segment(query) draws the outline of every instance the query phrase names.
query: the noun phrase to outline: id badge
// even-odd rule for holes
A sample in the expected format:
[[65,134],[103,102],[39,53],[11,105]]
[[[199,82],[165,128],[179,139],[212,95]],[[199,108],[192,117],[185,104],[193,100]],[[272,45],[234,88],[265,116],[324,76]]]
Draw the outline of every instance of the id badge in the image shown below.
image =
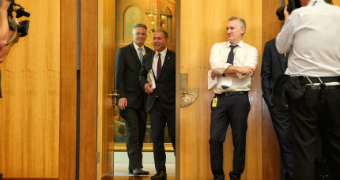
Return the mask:
[[216,96],[214,99],[213,97],[212,107],[217,107],[218,98]]

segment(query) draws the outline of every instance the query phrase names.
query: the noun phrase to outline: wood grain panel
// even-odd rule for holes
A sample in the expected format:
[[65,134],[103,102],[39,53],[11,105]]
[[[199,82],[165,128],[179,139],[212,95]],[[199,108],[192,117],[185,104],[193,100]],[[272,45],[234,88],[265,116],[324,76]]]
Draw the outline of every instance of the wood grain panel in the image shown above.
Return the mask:
[[340,6],[340,0],[333,0],[333,4],[339,6]]
[[[212,92],[207,91],[207,85],[206,81],[207,72],[210,68],[209,63],[209,56],[210,50],[213,44],[219,42],[226,41],[226,32],[225,28],[230,16],[239,16],[245,19],[247,23],[247,31],[243,40],[247,43],[256,47],[259,52],[259,60],[261,59],[262,49],[262,1],[257,0],[253,1],[248,0],[232,1],[219,0],[212,3],[208,1],[201,0],[193,2],[186,0],[181,0],[181,20],[180,24],[181,42],[181,73],[189,73],[189,88],[198,88],[200,91],[197,101],[189,107],[181,110],[180,117],[180,167],[181,171],[180,175],[180,179],[194,179],[201,180],[212,179],[212,175],[210,167],[209,142],[210,112],[210,103],[213,96]],[[248,120],[246,163],[245,171],[242,177],[243,179],[262,180],[262,109],[261,98],[260,77],[259,68],[253,77],[252,90],[250,94],[251,110]],[[227,174],[232,168],[232,154],[233,148],[231,140],[231,132],[229,129],[225,143],[224,164],[224,169]],[[187,11],[191,9],[195,11]]]
[[80,54],[81,58],[80,93],[80,140],[79,163],[79,179],[91,180],[96,179],[96,142],[97,120],[97,49],[97,45],[98,5],[98,1],[81,1],[81,50]]
[[27,11],[31,12],[31,22],[28,36],[20,39],[20,42],[14,46],[2,67],[2,76],[3,94],[4,98],[0,100],[0,172],[3,172],[5,177],[39,177],[54,178],[58,177],[59,145],[59,106],[60,84],[60,1],[30,0],[17,0],[16,3],[23,5]]
[[100,163],[97,164],[97,179],[101,179],[102,177],[113,173],[113,150],[109,145],[113,146],[114,140],[114,110],[112,106],[112,101],[111,96],[107,95],[113,91],[114,68],[115,42],[115,1],[109,0],[99,0],[98,3],[99,12],[98,13],[98,120],[97,143],[97,151],[101,153],[100,159]]
[[60,52],[61,56],[60,63],[61,68],[60,73],[60,135],[59,164],[61,164],[59,171],[59,180],[76,180],[76,143],[77,113],[77,39],[77,8],[77,0],[60,0],[61,12],[61,26],[60,24],[61,33],[60,37],[61,41],[61,48]]

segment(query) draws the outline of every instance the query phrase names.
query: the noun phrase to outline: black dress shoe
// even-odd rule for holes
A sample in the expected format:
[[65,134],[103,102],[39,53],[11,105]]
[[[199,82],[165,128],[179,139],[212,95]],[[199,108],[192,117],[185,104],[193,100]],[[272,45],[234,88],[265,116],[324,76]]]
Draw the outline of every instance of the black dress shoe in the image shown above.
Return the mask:
[[133,173],[131,173],[135,176],[144,175],[149,175],[149,171],[145,171],[141,169],[137,169],[133,170]]
[[166,180],[167,179],[167,175],[166,172],[162,171],[158,172],[157,171],[157,175],[156,173],[155,175],[151,177],[151,180]]

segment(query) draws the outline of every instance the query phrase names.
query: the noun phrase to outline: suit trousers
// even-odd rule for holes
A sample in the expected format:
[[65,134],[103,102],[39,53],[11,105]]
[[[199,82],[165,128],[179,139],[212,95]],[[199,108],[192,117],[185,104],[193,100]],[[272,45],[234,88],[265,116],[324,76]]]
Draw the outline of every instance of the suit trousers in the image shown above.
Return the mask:
[[129,171],[133,171],[133,170],[138,168],[142,168],[142,151],[146,130],[146,118],[147,114],[143,106],[142,105],[139,109],[129,108],[124,109],[126,110],[121,110],[120,113],[121,117],[123,117],[125,121],[127,140],[127,151],[129,159]]
[[211,114],[210,137],[210,148],[211,168],[214,176],[214,180],[224,180],[225,178],[223,167],[223,144],[225,140],[226,133],[229,125],[230,124],[232,131],[233,144],[234,148],[233,159],[233,170],[229,174],[231,180],[240,180],[240,177],[244,170],[245,162],[246,137],[247,125],[247,120],[250,109],[250,105],[248,95],[246,94],[227,96],[224,94],[219,95],[215,95],[218,99],[217,106],[215,107],[211,107]]
[[149,112],[151,124],[151,135],[153,142],[154,159],[155,163],[155,168],[157,172],[164,171],[166,172],[166,168],[165,166],[166,160],[166,156],[164,146],[164,130],[167,124],[169,136],[171,139],[172,145],[175,150],[175,136],[176,132],[175,117],[175,109],[171,110],[166,109],[159,100],[157,97],[156,99],[150,112]]
[[269,109],[274,128],[277,136],[280,148],[281,158],[281,172],[283,172],[281,175],[281,180],[289,180],[293,179],[293,164],[294,160],[293,155],[292,138],[290,128],[290,122],[289,113],[285,113],[277,111],[275,107],[273,107]]
[[332,180],[340,180],[340,102],[340,89],[334,89],[312,90],[307,89],[301,99],[297,100],[290,99],[289,103],[290,107],[291,117],[294,154],[294,180],[314,180],[315,169],[314,160],[315,160],[318,147],[317,142],[318,137],[322,137],[322,142],[325,146],[325,152],[329,168],[329,175]]

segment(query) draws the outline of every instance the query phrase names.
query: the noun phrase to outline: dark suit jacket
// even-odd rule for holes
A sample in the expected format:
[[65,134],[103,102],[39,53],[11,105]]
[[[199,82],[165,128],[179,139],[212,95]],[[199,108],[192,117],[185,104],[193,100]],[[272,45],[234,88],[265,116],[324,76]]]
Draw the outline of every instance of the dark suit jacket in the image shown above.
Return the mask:
[[284,59],[284,55],[278,53],[275,43],[275,39],[272,39],[265,44],[262,62],[261,74],[262,78],[262,85],[263,97],[267,104],[268,108],[271,108],[273,105],[271,100],[272,98],[272,90],[277,77],[283,74],[284,74],[285,71],[287,67]]
[[[176,85],[175,87],[176,75],[175,77],[176,69],[176,57],[175,52],[171,51],[168,48],[165,58],[164,64],[163,64],[160,76],[161,77],[155,78],[156,83],[156,87],[153,93],[148,94],[146,111],[149,112],[151,110],[157,95],[159,99],[163,106],[169,110],[175,110],[175,91]],[[140,73],[140,83],[145,91],[144,87],[147,82],[147,76],[148,72],[152,69],[153,60],[155,52],[148,54],[144,56],[142,66]]]
[[[138,57],[137,52],[135,48],[133,42],[131,44],[121,48],[118,51],[115,58],[115,86],[118,94],[120,94],[119,98],[127,97],[127,108],[139,108],[144,101],[145,96],[143,90],[139,84],[139,74],[141,67],[141,63]],[[151,53],[152,51],[151,49],[145,46],[146,53]]]

